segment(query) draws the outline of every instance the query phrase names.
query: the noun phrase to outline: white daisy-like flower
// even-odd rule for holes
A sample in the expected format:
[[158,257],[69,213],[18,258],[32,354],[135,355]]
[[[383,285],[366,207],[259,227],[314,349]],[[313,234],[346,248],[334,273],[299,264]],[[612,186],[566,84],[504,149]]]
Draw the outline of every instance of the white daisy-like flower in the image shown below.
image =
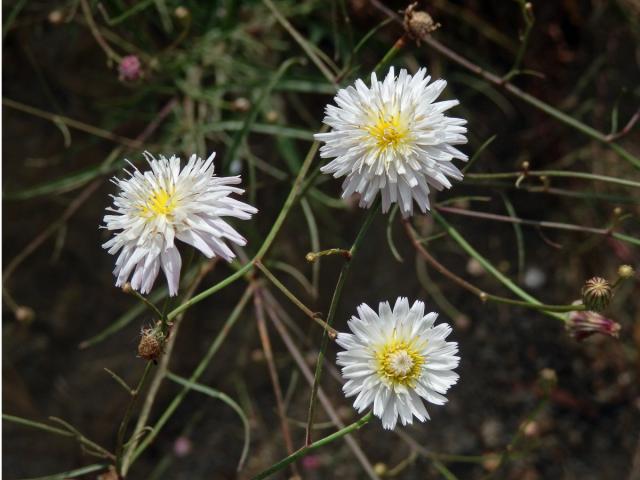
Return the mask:
[[361,195],[360,206],[366,208],[370,207],[381,191],[383,212],[387,212],[391,204],[397,202],[404,217],[413,215],[413,199],[424,214],[430,208],[429,197],[430,185],[438,190],[451,187],[449,177],[460,181],[464,175],[452,162],[453,158],[467,161],[467,156],[453,146],[466,143],[466,120],[444,116],[444,112],[460,102],[453,100],[434,102],[447,85],[445,80],[437,80],[430,84],[424,67],[411,76],[403,68],[397,78],[392,67],[382,83],[372,72],[370,89],[360,78],[352,86],[339,90],[334,100],[337,106],[327,104],[324,121],[332,130],[327,133],[317,133],[315,138],[326,143],[320,149],[321,157],[335,159],[321,168],[321,172],[333,174],[336,178],[345,176],[342,198],[346,198],[356,192]]
[[209,258],[219,256],[230,262],[236,255],[226,244],[225,239],[242,246],[247,241],[222,218],[233,217],[245,220],[257,212],[256,208],[230,197],[233,193],[242,194],[245,190],[230,186],[241,182],[240,177],[215,177],[214,172],[214,152],[206,161],[193,155],[181,170],[180,159],[174,155],[168,159],[162,155],[157,159],[145,151],[150,170],[141,173],[133,164],[134,172],[126,179],[111,179],[121,190],[113,199],[113,205],[105,209],[113,214],[105,215],[103,228],[117,232],[102,246],[112,254],[118,254],[115,270],[116,286],[123,286],[129,279],[133,289],[145,294],[150,291],[161,267],[165,274],[171,296],[177,295],[181,266],[181,257],[175,242],[175,238],[193,246]]
[[337,363],[342,367],[342,375],[347,380],[342,389],[347,397],[357,396],[353,405],[360,413],[373,404],[373,414],[380,418],[385,429],[394,429],[399,417],[403,425],[412,424],[414,416],[423,423],[430,418],[422,400],[439,405],[446,403],[445,393],[460,377],[453,371],[459,364],[457,343],[444,341],[451,332],[451,326],[443,323],[433,326],[438,314],[432,313],[425,314],[425,304],[417,300],[410,308],[407,298],[399,297],[392,311],[389,302],[380,302],[378,314],[364,303],[358,307],[358,317],[354,317],[347,323],[352,333],[339,333],[336,342],[346,350],[338,353]]

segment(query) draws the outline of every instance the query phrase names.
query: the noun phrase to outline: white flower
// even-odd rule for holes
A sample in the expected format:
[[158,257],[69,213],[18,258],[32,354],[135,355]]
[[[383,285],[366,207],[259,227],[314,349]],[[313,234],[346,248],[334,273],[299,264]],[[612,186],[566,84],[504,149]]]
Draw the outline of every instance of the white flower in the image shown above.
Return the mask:
[[346,176],[343,185],[343,199],[356,192],[361,194],[360,206],[368,209],[381,191],[383,212],[387,212],[391,204],[397,202],[404,217],[412,215],[414,199],[423,213],[429,208],[429,185],[439,190],[452,186],[447,176],[460,181],[463,176],[459,169],[451,163],[453,159],[467,160],[467,156],[452,146],[466,143],[466,120],[444,116],[443,112],[458,104],[457,100],[434,102],[447,85],[445,80],[437,80],[430,84],[424,67],[412,76],[403,69],[397,78],[392,67],[383,82],[378,81],[375,73],[371,73],[371,88],[358,78],[354,85],[340,90],[335,97],[336,106],[327,104],[324,122],[333,129],[329,132],[316,134],[315,138],[325,142],[320,151],[322,158],[335,158],[320,170],[325,173],[332,173],[335,178]]
[[459,377],[453,370],[459,363],[457,343],[444,341],[451,332],[451,327],[447,324],[433,325],[438,315],[434,313],[424,314],[425,304],[417,300],[410,308],[407,298],[399,297],[392,311],[388,302],[380,302],[378,314],[364,303],[358,307],[358,317],[352,317],[348,324],[353,334],[339,332],[336,342],[346,350],[338,353],[338,365],[342,366],[342,374],[347,381],[342,388],[347,397],[356,396],[354,406],[360,413],[373,404],[373,414],[381,418],[384,429],[394,429],[399,416],[403,425],[411,424],[414,416],[422,422],[430,419],[422,399],[437,405],[447,403],[444,395],[450,387],[456,383]]
[[144,152],[151,169],[142,173],[134,166],[133,174],[127,171],[129,178],[112,180],[120,189],[119,195],[113,196],[113,206],[106,209],[114,214],[104,216],[104,228],[117,232],[103,246],[111,255],[119,252],[114,273],[117,278],[115,286],[122,286],[131,277],[131,287],[145,294],[150,291],[161,267],[165,273],[171,297],[177,294],[181,267],[181,256],[175,244],[176,238],[193,246],[209,258],[219,256],[229,261],[235,257],[234,253],[225,243],[225,238],[239,245],[246,245],[246,240],[221,218],[228,216],[245,220],[258,211],[253,207],[228,196],[233,193],[242,194],[244,190],[229,185],[241,183],[240,177],[215,177],[214,172],[214,153],[205,161],[193,155],[181,170],[179,157],[173,156],[169,159],[162,156],[156,160],[150,153]]

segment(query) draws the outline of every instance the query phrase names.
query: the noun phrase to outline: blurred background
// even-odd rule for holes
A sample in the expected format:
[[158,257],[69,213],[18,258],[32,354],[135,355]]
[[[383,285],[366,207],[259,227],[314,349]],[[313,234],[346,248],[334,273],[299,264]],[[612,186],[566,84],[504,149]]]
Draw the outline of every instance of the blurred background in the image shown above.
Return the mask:
[[[140,329],[152,325],[153,317],[136,299],[113,286],[113,259],[100,246],[109,237],[99,226],[115,187],[107,178],[120,174],[124,158],[142,166],[142,152],[205,156],[217,151],[217,174],[242,174],[248,202],[260,209],[253,221],[235,224],[250,242],[242,254],[253,256],[279,213],[337,86],[364,78],[404,33],[401,11],[407,3],[358,0],[188,1],[3,1],[3,413],[47,423],[49,415],[62,418],[97,443],[111,450],[130,397],[103,369],[108,368],[135,386],[146,364],[137,354]],[[378,215],[353,265],[336,316],[336,329],[344,330],[357,305],[406,296],[422,300],[455,328],[452,337],[461,347],[460,383],[451,389],[446,407],[431,406],[432,421],[387,433],[376,420],[354,435],[364,457],[359,459],[344,441],[335,442],[297,464],[301,478],[382,478],[640,479],[639,297],[637,279],[622,283],[605,315],[621,324],[620,339],[596,335],[580,343],[569,337],[562,322],[534,310],[483,302],[427,266],[415,251],[397,215]],[[525,161],[531,170],[577,171],[639,181],[638,170],[611,148],[475,74],[428,44],[405,37],[405,45],[390,64],[414,71],[425,65],[433,77],[449,81],[443,97],[461,100],[451,115],[468,119],[469,143],[462,149],[474,160],[463,183],[433,196],[432,204],[534,220],[530,227],[442,210],[444,217],[501,272],[546,304],[568,304],[579,298],[583,282],[596,274],[614,281],[619,264],[639,265],[640,199],[637,188],[586,179],[531,176],[514,185]],[[420,4],[440,26],[431,37],[500,78],[511,71],[510,83],[605,134],[620,132],[639,106],[640,6],[635,0],[567,0],[548,2],[432,0]],[[286,455],[269,368],[257,328],[253,301],[249,301],[198,381],[234,398],[250,423],[250,451],[243,471],[235,473],[244,438],[242,421],[228,405],[199,393],[189,393],[133,466],[129,478],[248,478]],[[343,259],[332,255],[310,265],[306,252],[350,246],[365,215],[354,200],[340,201],[340,181],[315,173],[323,161],[316,157],[311,166],[312,182],[287,218],[264,263],[312,310],[326,313]],[[299,363],[314,368],[322,330],[267,282],[265,295],[302,356],[296,360],[270,317],[267,324],[293,445],[302,445],[310,390]],[[44,476],[97,463],[71,439],[4,420],[3,425],[3,473],[7,479]],[[170,371],[189,377],[248,286],[242,279],[190,309],[183,319],[169,363]],[[417,216],[413,223],[428,251],[451,270],[489,293],[511,295],[428,216]],[[335,416],[347,424],[359,418],[341,392],[334,365],[336,346],[330,343],[322,385]],[[160,387],[149,420],[153,425],[182,387],[167,380]],[[226,277],[233,271],[221,261],[201,278],[201,290]],[[631,129],[616,142],[637,157],[640,153],[637,130]],[[318,407],[316,438],[336,430],[323,406]],[[577,225],[595,230],[541,228],[540,221]],[[161,296],[164,279],[157,279],[154,294]],[[609,229],[626,234],[627,240],[608,235]],[[483,174],[517,172],[502,179]],[[76,478],[97,478],[100,470]],[[275,478],[291,478],[291,469]],[[333,83],[316,66],[320,62]]]

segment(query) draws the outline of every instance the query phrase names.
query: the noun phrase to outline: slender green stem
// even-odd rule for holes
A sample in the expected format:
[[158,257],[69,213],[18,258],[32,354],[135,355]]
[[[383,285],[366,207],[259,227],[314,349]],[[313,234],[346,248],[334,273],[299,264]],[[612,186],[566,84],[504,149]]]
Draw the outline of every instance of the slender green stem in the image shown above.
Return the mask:
[[[432,212],[433,217],[440,223],[447,232],[468,254],[479,262],[482,266],[505,286],[514,293],[531,304],[539,306],[543,305],[542,303],[519,287],[510,279],[503,274],[469,244],[460,234],[456,229],[452,226],[434,209]],[[544,312],[548,315],[563,321],[567,321],[564,316],[553,312]]]
[[76,120],[71,118],[47,112],[39,109],[7,98],[2,98],[2,104],[6,106],[23,112],[32,115],[48,120],[55,123],[60,123],[70,127],[113,142],[119,143],[133,149],[138,149],[143,147],[143,143],[139,141],[117,135],[110,132]]
[[463,279],[448,269],[438,261],[423,247],[412,228],[409,221],[405,220],[404,223],[406,232],[418,253],[434,268],[451,280],[460,286],[474,294],[483,302],[490,301],[539,310],[546,314],[555,318],[561,318],[555,312],[564,312],[585,310],[584,305],[549,305],[538,302],[534,303],[528,300],[522,301],[512,299],[487,293],[478,287]]
[[73,426],[60,418],[52,416],[48,419],[55,422],[66,428],[73,437],[82,445],[87,448],[88,452],[100,457],[115,460],[115,456],[109,451],[95,442],[91,441]]
[[152,311],[156,316],[158,320],[163,320],[164,317],[161,311],[148,299],[135,290],[131,288],[129,289],[130,293],[134,296]]
[[505,297],[488,294],[485,293],[482,299],[486,301],[493,301],[493,302],[506,304],[548,312],[560,312],[583,311],[588,309],[583,304],[567,305],[537,304],[533,304],[528,301],[511,299]]
[[136,388],[130,392],[131,397],[118,431],[116,447],[116,459],[118,470],[122,463],[122,456],[125,436],[131,417],[134,408],[140,393],[145,384],[154,362],[148,361]]
[[601,235],[608,236],[633,244],[640,245],[640,240],[634,237],[613,231],[609,228],[597,228],[578,225],[555,222],[541,221],[522,219],[518,217],[511,217],[487,212],[483,212],[452,207],[446,207],[441,204],[436,206],[437,209],[443,212],[497,221],[515,223],[542,228],[551,228],[563,230],[576,231]]
[[271,230],[265,239],[254,260],[261,261],[271,246],[282,226],[290,210],[294,204],[297,196],[304,182],[305,177],[314,158],[319,148],[319,142],[315,141],[310,148],[305,158],[296,178],[289,194],[280,212],[273,225]]
[[538,171],[516,172],[482,173],[468,174],[465,177],[472,179],[494,179],[515,178],[531,176],[540,177],[563,177],[574,178],[598,181],[632,187],[635,188],[640,188],[640,182],[626,179],[595,174],[584,172],[549,170],[540,170]]
[[531,5],[527,0],[518,0],[520,4],[523,19],[525,23],[525,27],[520,46],[516,55],[516,58],[512,67],[507,77],[518,72],[522,63],[527,47],[531,31],[534,24],[534,17]]
[[404,35],[398,39],[390,49],[386,52],[384,56],[377,64],[374,68],[372,72],[379,72],[389,64],[405,46],[406,42],[405,36]]
[[43,423],[12,415],[3,413],[2,418],[4,421],[8,421],[44,431],[50,433],[58,435],[65,436],[73,437],[74,435],[72,432],[51,426]]
[[324,321],[320,318],[318,313],[312,311],[301,301],[284,285],[275,276],[266,266],[259,262],[254,262],[256,267],[262,272],[269,281],[281,291],[301,310],[308,316],[326,330],[331,338],[335,338],[337,334],[336,330],[331,327]]
[[[313,427],[318,388],[322,372],[325,351],[329,340],[328,329],[324,329],[320,349],[318,354],[308,413],[307,426],[305,440],[305,445],[310,445],[312,438],[312,425]],[[351,262],[347,260],[341,269],[331,302],[326,323],[330,329],[335,316],[342,291],[350,268]],[[380,208],[380,196],[371,208],[360,229],[352,246],[349,251],[351,259],[356,254],[372,222]]]
[[314,49],[312,44],[305,39],[282,14],[271,0],[263,0],[263,2],[271,11],[277,20],[289,33],[305,52],[311,60],[318,68],[324,76],[330,83],[335,84],[336,82],[334,75],[321,59],[318,54]]
[[268,468],[253,478],[253,480],[262,480],[279,471],[299,459],[307,455],[313,451],[349,434],[359,429],[370,421],[373,417],[373,413],[369,412],[359,420],[330,435],[302,448]]
[[195,304],[205,299],[214,293],[224,288],[239,279],[253,267],[253,263],[249,262],[241,267],[234,273],[211,287],[196,295],[173,310],[166,316],[169,321]]

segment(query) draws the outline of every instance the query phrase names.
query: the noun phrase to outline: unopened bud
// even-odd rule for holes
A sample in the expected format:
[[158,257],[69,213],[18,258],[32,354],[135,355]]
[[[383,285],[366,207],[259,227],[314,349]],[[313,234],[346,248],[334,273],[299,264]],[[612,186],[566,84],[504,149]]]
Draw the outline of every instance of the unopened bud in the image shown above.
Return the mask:
[[552,369],[548,368],[544,368],[539,372],[538,377],[538,384],[541,389],[547,394],[556,387],[558,382],[557,375],[556,371]]
[[14,313],[15,313],[16,320],[20,323],[26,324],[30,324],[35,318],[35,313],[33,309],[29,307],[25,306],[18,306]]
[[634,269],[629,265],[621,265],[618,269],[618,274],[620,278],[627,279],[633,277],[635,273]]
[[487,471],[492,472],[499,468],[501,456],[493,453],[490,453],[483,456],[482,461],[482,465]]
[[278,112],[274,110],[269,110],[266,114],[265,118],[268,123],[275,123],[278,121],[279,117]]
[[310,252],[306,254],[305,258],[307,262],[313,263],[317,260],[317,256],[314,252]]
[[582,291],[582,300],[587,309],[596,312],[600,312],[606,309],[610,303],[612,298],[612,290],[608,281],[601,277],[594,277],[586,281]]
[[405,11],[404,20],[404,27],[406,32],[412,39],[416,40],[418,44],[425,39],[434,31],[438,29],[441,25],[433,20],[433,19],[426,11],[417,10],[417,2],[413,2]]
[[48,15],[48,20],[51,24],[56,25],[62,23],[64,19],[64,16],[62,11],[58,9],[56,9],[51,11]]
[[163,351],[164,343],[165,338],[159,326],[152,328],[146,328],[142,330],[140,341],[138,347],[138,355],[139,357],[149,361],[155,361],[159,358]]
[[386,474],[388,469],[386,465],[387,464],[381,463],[383,462],[379,462],[374,465],[374,471],[377,475],[382,476]]
[[119,79],[122,81],[134,81],[140,79],[143,75],[141,63],[139,59],[136,55],[127,55],[121,59],[119,66],[118,65]]
[[240,98],[237,98],[233,101],[232,106],[233,110],[240,112],[246,112],[250,109],[251,105],[250,101],[248,99],[243,97],[238,97]]
[[570,335],[577,340],[580,341],[594,334],[602,334],[617,338],[621,328],[618,323],[593,311],[574,311],[569,314],[566,326]]
[[178,6],[174,11],[174,13],[175,17],[179,20],[186,20],[190,17],[190,13],[189,9],[183,6]]

